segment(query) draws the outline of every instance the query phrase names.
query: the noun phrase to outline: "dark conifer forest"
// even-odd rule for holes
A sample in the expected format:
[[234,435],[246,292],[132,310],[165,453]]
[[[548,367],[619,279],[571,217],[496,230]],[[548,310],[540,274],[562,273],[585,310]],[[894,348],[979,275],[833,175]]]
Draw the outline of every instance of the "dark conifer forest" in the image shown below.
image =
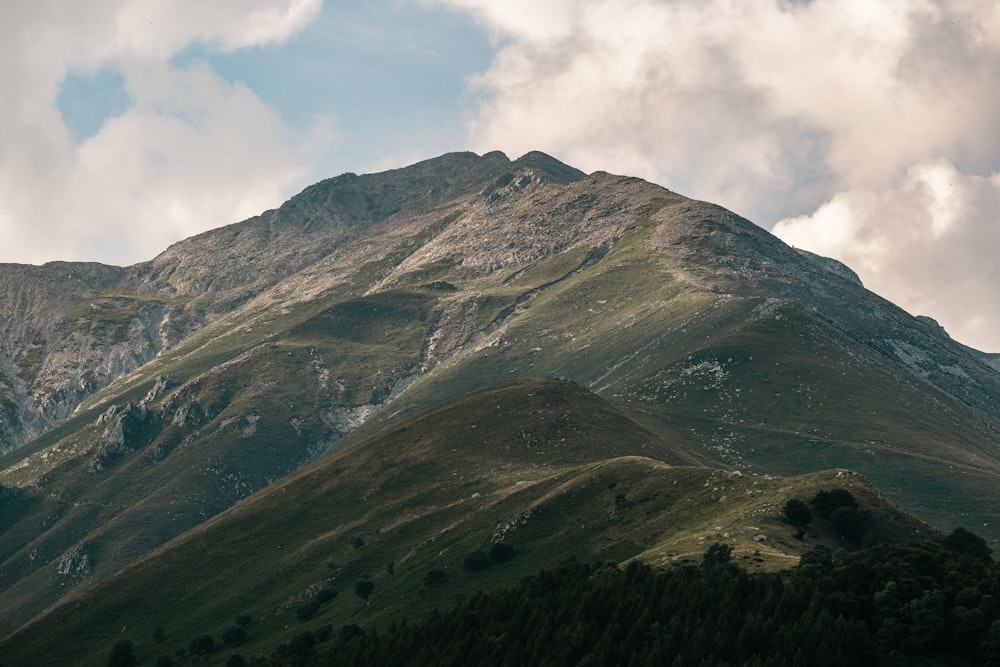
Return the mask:
[[335,631],[326,626],[304,632],[262,660],[233,656],[231,664],[312,665],[676,665],[832,666],[847,665],[1000,665],[1000,571],[987,555],[964,548],[976,543],[971,532],[957,530],[947,548],[929,543],[877,546],[854,553],[834,555],[822,547],[806,555],[795,570],[783,573],[748,573],[729,562],[726,545],[711,545],[700,567],[687,566],[658,571],[634,561],[622,569],[612,564],[568,562],[525,579],[512,589],[482,593],[423,619],[376,629],[349,625]]

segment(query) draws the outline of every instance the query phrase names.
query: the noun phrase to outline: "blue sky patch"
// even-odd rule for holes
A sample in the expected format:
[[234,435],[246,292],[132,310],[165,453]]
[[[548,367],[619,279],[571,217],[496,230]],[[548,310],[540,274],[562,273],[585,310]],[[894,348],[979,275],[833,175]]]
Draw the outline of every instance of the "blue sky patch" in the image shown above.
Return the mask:
[[293,127],[305,127],[316,117],[332,117],[339,134],[337,145],[319,165],[319,177],[365,169],[375,156],[391,154],[404,148],[430,156],[446,150],[465,150],[465,122],[475,106],[467,91],[467,78],[488,68],[495,51],[485,31],[467,16],[456,12],[389,1],[327,3],[319,18],[285,43],[221,53],[210,44],[195,43],[172,60],[174,67],[185,68],[201,60],[226,81],[244,83]]
[[130,99],[126,92],[124,79],[120,72],[104,69],[93,73],[68,73],[61,85],[57,100],[57,107],[73,137],[79,144],[97,134],[107,121],[123,113],[130,105]]

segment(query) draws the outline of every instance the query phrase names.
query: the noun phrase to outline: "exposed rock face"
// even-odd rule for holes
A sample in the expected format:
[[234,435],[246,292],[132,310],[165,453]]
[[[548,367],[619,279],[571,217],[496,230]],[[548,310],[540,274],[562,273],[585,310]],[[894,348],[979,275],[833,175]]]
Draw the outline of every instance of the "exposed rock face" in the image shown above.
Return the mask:
[[[124,268],[96,264],[56,262],[42,266],[0,265],[0,453],[14,449],[66,419],[90,395],[157,356],[205,324],[245,304],[271,286],[310,267],[361,236],[373,226],[392,218],[418,216],[454,199],[479,192],[494,204],[520,187],[540,187],[542,178],[562,184],[584,177],[582,173],[538,152],[520,159],[517,180],[508,170],[513,164],[502,154],[454,153],[400,170],[365,176],[346,174],[313,185],[280,207],[235,225],[207,232],[175,244],[153,260]],[[479,258],[469,257],[468,262],[489,263],[490,247],[484,247]],[[553,252],[558,248],[549,245],[530,252]],[[509,249],[510,257],[525,253]]]
[[97,420],[97,425],[104,427],[101,443],[96,447],[88,468],[90,472],[101,472],[116,459],[138,448],[143,434],[158,421],[159,415],[146,409],[145,404],[141,402],[137,405],[128,402],[123,406],[113,405]]
[[132,357],[132,369],[139,363],[131,349],[149,346],[149,341],[131,340],[132,331],[110,318],[102,320],[100,313],[108,304],[95,300],[88,302],[95,294],[111,291],[124,278],[125,270],[94,264],[53,263],[40,267],[0,264],[0,406],[0,451],[8,451],[66,418],[85,396],[123,372]]
[[84,549],[83,545],[77,545],[60,557],[57,563],[56,570],[58,574],[67,577],[85,577],[91,571],[91,561],[90,556]]
[[[856,274],[841,263],[800,250],[794,252],[745,220],[716,206],[684,199],[642,181],[600,173],[586,175],[543,154],[532,152],[513,162],[496,151],[482,156],[456,152],[403,169],[365,176],[347,174],[315,184],[276,209],[247,220],[179,242],[154,259],[125,269],[95,264],[54,263],[43,266],[0,265],[0,452],[11,451],[68,418],[86,398],[167,351],[206,325],[239,310],[254,311],[267,304],[305,302],[350,279],[343,266],[353,262],[390,263],[387,271],[369,277],[368,293],[388,289],[416,273],[424,273],[455,293],[439,314],[423,352],[423,373],[464,346],[476,335],[474,323],[483,306],[480,296],[432,277],[455,267],[469,277],[494,275],[578,248],[587,248],[587,262],[597,261],[633,227],[638,216],[661,221],[647,243],[674,261],[669,269],[670,277],[713,292],[753,289],[769,297],[800,298],[788,285],[808,284],[817,299],[837,300],[840,293],[805,267],[810,264],[861,286]],[[899,345],[876,343],[898,357]],[[184,408],[170,418],[183,422],[189,415]],[[976,355],[992,368],[998,365],[994,358]],[[331,408],[356,412],[356,404]],[[501,312],[497,324],[515,311]]]
[[802,249],[795,249],[802,255],[826,269],[863,287],[862,282],[858,275],[850,268],[837,260],[820,256]]

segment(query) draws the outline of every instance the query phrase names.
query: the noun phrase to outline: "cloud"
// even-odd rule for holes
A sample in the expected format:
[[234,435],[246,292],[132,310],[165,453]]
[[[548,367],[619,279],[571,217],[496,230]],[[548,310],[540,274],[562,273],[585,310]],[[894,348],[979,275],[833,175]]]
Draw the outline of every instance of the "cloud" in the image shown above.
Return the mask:
[[[500,149],[516,155],[532,149],[545,150],[579,167],[639,175],[689,195],[721,203],[768,227],[783,219],[797,219],[777,227],[785,236],[794,228],[799,246],[847,261],[865,259],[856,269],[868,285],[910,310],[935,316],[959,337],[975,335],[977,344],[1000,351],[1000,328],[973,323],[1000,321],[1000,300],[982,302],[982,287],[1000,288],[996,259],[984,258],[992,283],[975,277],[923,285],[939,296],[927,297],[908,279],[909,253],[922,252],[918,261],[938,275],[967,275],[967,259],[982,250],[968,246],[995,234],[997,207],[988,208],[993,176],[1000,168],[1000,134],[994,125],[1000,114],[1000,5],[990,0],[834,0],[741,2],[734,0],[562,0],[555,11],[538,11],[531,2],[494,3],[487,0],[435,0],[437,4],[469,13],[493,34],[498,51],[490,67],[470,82],[480,101],[468,131],[472,149]],[[905,226],[928,199],[929,175],[949,170],[962,201],[962,222],[935,236],[933,226]],[[926,213],[927,220],[943,220],[938,214]]]
[[877,191],[859,189],[840,192],[811,214],[781,221],[772,230],[787,243],[839,258],[865,277],[866,286],[880,294],[891,295],[914,314],[930,314],[944,324],[952,336],[980,349],[996,351],[1000,319],[997,294],[1000,279],[997,251],[1000,246],[1000,172],[989,177],[964,175],[945,159],[921,163],[911,168],[895,187]]
[[[177,65],[173,59],[192,44],[222,52],[284,41],[316,17],[323,0],[224,0],[208,3],[192,0],[100,0],[87,3],[10,3],[0,13],[0,86],[5,98],[0,115],[0,261],[95,260],[123,264],[149,258],[174,240],[249,216],[277,204],[311,175],[310,168],[334,136],[331,122],[321,119],[305,131],[294,131],[247,87],[221,80],[204,61]],[[128,102],[124,111],[107,121],[95,135],[77,144],[56,106],[61,84],[71,75],[87,76],[106,71],[120,72]]]

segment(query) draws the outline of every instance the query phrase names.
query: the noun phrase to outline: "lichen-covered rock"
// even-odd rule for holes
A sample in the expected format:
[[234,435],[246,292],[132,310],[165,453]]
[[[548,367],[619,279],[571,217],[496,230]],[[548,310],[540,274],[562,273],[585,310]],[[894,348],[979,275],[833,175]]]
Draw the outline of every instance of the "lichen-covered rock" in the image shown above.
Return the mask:
[[159,420],[158,414],[145,408],[145,400],[137,404],[127,403],[123,406],[113,405],[98,418],[97,425],[104,425],[104,429],[101,442],[96,448],[88,467],[91,472],[102,472],[123,456],[137,449],[143,436],[149,428]]
[[71,577],[84,577],[90,573],[92,565],[90,556],[84,549],[82,545],[76,545],[70,550],[58,558],[56,562],[56,570],[59,575]]

